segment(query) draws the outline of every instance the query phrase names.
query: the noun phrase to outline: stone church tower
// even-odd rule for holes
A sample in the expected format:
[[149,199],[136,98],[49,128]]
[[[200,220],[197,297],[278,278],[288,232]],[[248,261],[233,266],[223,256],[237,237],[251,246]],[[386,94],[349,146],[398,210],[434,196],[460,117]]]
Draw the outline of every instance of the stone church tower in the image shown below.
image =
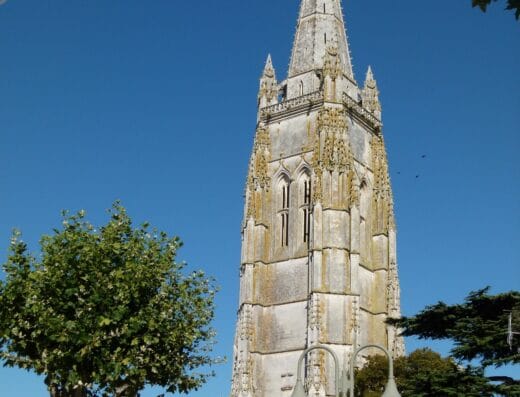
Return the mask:
[[[240,297],[234,351],[232,397],[290,397],[296,378],[297,361],[303,349],[321,343],[333,349],[344,366],[355,347],[371,343],[384,345],[396,356],[403,354],[403,342],[394,328],[385,324],[385,318],[400,316],[400,295],[396,256],[396,232],[391,189],[382,127],[378,88],[371,70],[367,72],[364,87],[359,87],[354,78],[340,0],[302,0],[296,34],[287,79],[279,83],[269,56],[260,81],[257,127],[246,186],[240,278]],[[313,396],[333,396],[332,359],[327,355],[317,351],[309,355],[306,365],[307,385]]]

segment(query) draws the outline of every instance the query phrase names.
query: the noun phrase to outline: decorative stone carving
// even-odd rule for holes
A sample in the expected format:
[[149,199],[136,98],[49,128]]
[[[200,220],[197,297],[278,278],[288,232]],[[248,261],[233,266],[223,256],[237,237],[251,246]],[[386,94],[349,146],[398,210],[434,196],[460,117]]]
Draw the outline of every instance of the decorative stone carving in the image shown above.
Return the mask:
[[324,168],[329,171],[333,171],[335,167],[336,163],[335,158],[335,139],[334,132],[329,131],[325,132],[326,136],[324,144],[322,157],[321,161]]
[[345,172],[351,166],[352,162],[352,155],[343,136],[337,140],[336,149],[337,163],[337,167],[340,172]]
[[372,160],[372,170],[374,174],[373,204],[373,234],[387,234],[390,229],[395,229],[394,213],[393,208],[393,198],[391,190],[389,173],[385,147],[383,137],[381,136],[374,136],[371,142]]
[[[315,331],[319,331],[321,324],[321,314],[320,303],[318,294],[312,294],[312,295],[309,301],[308,319],[309,329],[314,332]],[[313,335],[315,336],[311,342],[314,343],[318,343],[318,339],[317,335]]]
[[322,202],[322,194],[323,190],[322,185],[322,179],[323,171],[321,163],[321,147],[319,131],[317,130],[313,135],[312,141],[313,149],[313,153],[311,163],[312,168],[313,172],[313,189],[312,193],[313,197],[313,203]]
[[349,198],[349,207],[359,207],[360,203],[360,188],[357,175],[353,166],[349,172],[347,182],[348,186]]
[[318,131],[330,131],[336,133],[341,132],[347,133],[348,126],[345,112],[343,108],[335,107],[325,107],[319,112],[318,119]]
[[269,131],[265,126],[260,125],[257,130],[255,138],[253,153],[251,157],[246,188],[246,203],[247,209],[246,213],[247,217],[256,217],[260,203],[258,203],[257,192],[264,192],[269,190],[271,179],[269,175],[269,163],[271,160],[271,145]]
[[323,386],[327,384],[327,375],[325,370],[326,366],[326,357],[324,351],[314,351],[309,354],[309,358],[307,366],[307,373],[309,374],[306,379],[307,388],[309,392],[309,396],[316,397],[325,397],[325,387]]
[[314,178],[313,200],[314,203],[322,202],[323,198],[323,189],[322,180],[323,172],[322,167],[318,165],[318,166],[313,168]]
[[346,141],[347,137],[348,125],[345,111],[341,108],[324,108],[318,115],[318,131],[326,135],[323,152],[322,161],[325,168],[330,171],[336,170],[343,172],[351,166],[352,155],[349,147]]
[[270,138],[268,129],[264,127],[259,127],[256,134],[255,151],[254,177],[255,187],[261,189],[268,188],[270,184],[270,178],[268,174],[268,164],[271,159],[270,156]]
[[379,91],[377,87],[377,83],[374,78],[372,70],[370,66],[369,67],[367,73],[365,82],[365,86],[362,92],[363,103],[363,107],[366,109],[380,120],[381,118],[381,105],[379,99]]
[[[331,172],[336,171],[341,173],[353,171],[353,156],[349,145],[347,136],[348,126],[346,114],[343,108],[331,107],[324,107],[318,113],[316,137],[314,142],[313,167],[315,177],[314,202],[323,201],[322,182],[323,171]],[[321,146],[323,140],[323,148]]]
[[252,318],[252,309],[251,305],[246,304],[241,311],[240,328],[240,339],[246,340],[251,343],[254,333]]
[[325,53],[322,80],[325,100],[331,102],[338,102],[341,98],[341,94],[338,89],[341,85],[338,86],[338,81],[342,75],[342,70],[341,59],[339,55],[336,41],[332,41],[327,47]]
[[253,390],[253,382],[252,378],[253,370],[253,363],[250,352],[250,345],[253,339],[254,331],[252,320],[252,309],[251,305],[244,305],[240,311],[237,327],[237,337],[238,341],[235,342],[235,353],[233,373],[232,395],[238,396],[251,397]]
[[262,108],[276,104],[278,101],[278,86],[277,82],[274,68],[272,62],[271,55],[269,55],[266,62],[262,76],[260,80],[260,86],[258,96],[258,100],[259,108]]
[[[400,305],[400,284],[399,282],[397,265],[393,260],[389,265],[387,281],[387,311],[390,318],[398,318],[401,316]],[[393,336],[393,340],[389,341],[391,346],[394,357],[399,357],[405,354],[404,342],[402,336],[399,335],[400,331],[391,325],[392,331],[389,335]]]
[[324,57],[323,74],[325,76],[327,76],[334,80],[342,74],[342,69],[341,60],[339,56],[338,50],[338,46],[336,41],[332,41],[326,48],[326,52]]
[[354,296],[352,304],[353,314],[352,322],[351,335],[352,344],[354,349],[358,347],[358,336],[360,328],[360,321],[359,317],[360,315],[359,298]]
[[397,266],[395,262],[391,262],[389,268],[388,272],[387,289],[387,308],[388,312],[392,317],[398,314],[400,302],[400,293],[399,282],[397,274]]
[[[317,351],[310,354],[307,366],[307,371],[309,375],[306,379],[307,388],[310,392],[310,395],[319,394],[323,392],[323,385],[326,384],[326,380],[324,370],[325,366],[324,357],[322,352]],[[315,293],[310,296],[308,307],[309,305],[308,314],[308,332],[309,346],[320,344],[320,335],[322,328],[322,309],[319,294]]]
[[246,203],[246,218],[248,219],[252,217],[255,217],[256,213],[255,192],[253,180],[254,168],[251,159],[250,163],[247,180],[246,185],[246,191],[245,195]]

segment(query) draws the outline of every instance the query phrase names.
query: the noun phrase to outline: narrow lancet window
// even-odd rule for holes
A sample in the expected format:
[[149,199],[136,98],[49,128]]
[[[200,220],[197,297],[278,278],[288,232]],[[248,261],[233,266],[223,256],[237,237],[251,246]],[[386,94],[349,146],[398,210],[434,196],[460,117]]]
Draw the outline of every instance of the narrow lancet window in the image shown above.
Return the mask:
[[290,186],[288,181],[283,181],[281,187],[281,192],[280,197],[281,201],[280,210],[280,216],[281,220],[280,225],[281,226],[280,233],[280,245],[283,247],[287,247],[289,244],[289,217],[290,195]]
[[303,196],[304,194],[303,201],[303,242],[307,244],[310,240],[311,213],[310,207],[311,199],[311,182],[307,178],[304,182],[303,191]]

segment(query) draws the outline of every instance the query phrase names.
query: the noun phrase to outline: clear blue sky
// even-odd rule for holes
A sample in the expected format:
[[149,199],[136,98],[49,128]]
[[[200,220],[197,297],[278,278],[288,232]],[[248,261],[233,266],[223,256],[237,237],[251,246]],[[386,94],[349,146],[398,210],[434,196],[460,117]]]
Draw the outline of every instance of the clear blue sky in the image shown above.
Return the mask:
[[[243,189],[255,126],[258,79],[268,52],[272,53],[279,78],[285,76],[296,22],[299,0],[153,0],[9,0],[0,6],[0,260],[4,261],[12,227],[20,228],[33,251],[38,249],[38,237],[60,224],[60,209],[86,209],[92,222],[106,222],[105,209],[120,198],[136,222],[147,221],[171,234],[178,235],[186,242],[179,258],[215,276],[221,287],[214,326],[219,333],[215,354],[231,357],[237,300]],[[343,3],[357,80],[362,84],[367,66],[372,64],[380,89],[399,229],[398,243],[403,313],[410,315],[437,301],[458,302],[470,291],[490,285],[495,293],[520,288],[520,137],[520,25],[500,0],[485,14],[470,7],[470,0],[415,1],[350,0]],[[0,369],[0,396],[42,397],[47,395],[41,379],[18,370]],[[217,376],[195,397],[220,397],[229,394],[231,361],[217,368]],[[409,352],[419,343],[408,341]],[[156,395],[147,390],[145,397]]]

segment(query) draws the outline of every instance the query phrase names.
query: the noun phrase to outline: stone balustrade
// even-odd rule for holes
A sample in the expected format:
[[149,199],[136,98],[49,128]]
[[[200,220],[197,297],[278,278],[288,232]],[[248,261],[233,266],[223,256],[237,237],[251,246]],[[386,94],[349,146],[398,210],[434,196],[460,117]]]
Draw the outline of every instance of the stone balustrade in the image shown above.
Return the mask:
[[261,109],[261,117],[273,116],[275,115],[291,109],[308,106],[310,104],[323,100],[323,91],[316,91],[290,100],[289,100],[273,105],[265,107]]
[[351,110],[374,127],[380,129],[382,125],[381,121],[370,112],[361,106],[354,98],[350,97],[347,93],[343,93],[343,102],[347,108]]
[[[324,100],[324,96],[323,91],[317,91],[289,100],[265,107],[260,110],[260,114],[262,119],[273,117],[290,110],[295,110],[299,108],[304,108],[310,105],[315,104]],[[361,106],[361,104],[346,93],[343,93],[342,99],[343,103],[347,108],[355,113],[359,117],[372,126],[377,129],[381,129],[382,123],[376,116]]]

